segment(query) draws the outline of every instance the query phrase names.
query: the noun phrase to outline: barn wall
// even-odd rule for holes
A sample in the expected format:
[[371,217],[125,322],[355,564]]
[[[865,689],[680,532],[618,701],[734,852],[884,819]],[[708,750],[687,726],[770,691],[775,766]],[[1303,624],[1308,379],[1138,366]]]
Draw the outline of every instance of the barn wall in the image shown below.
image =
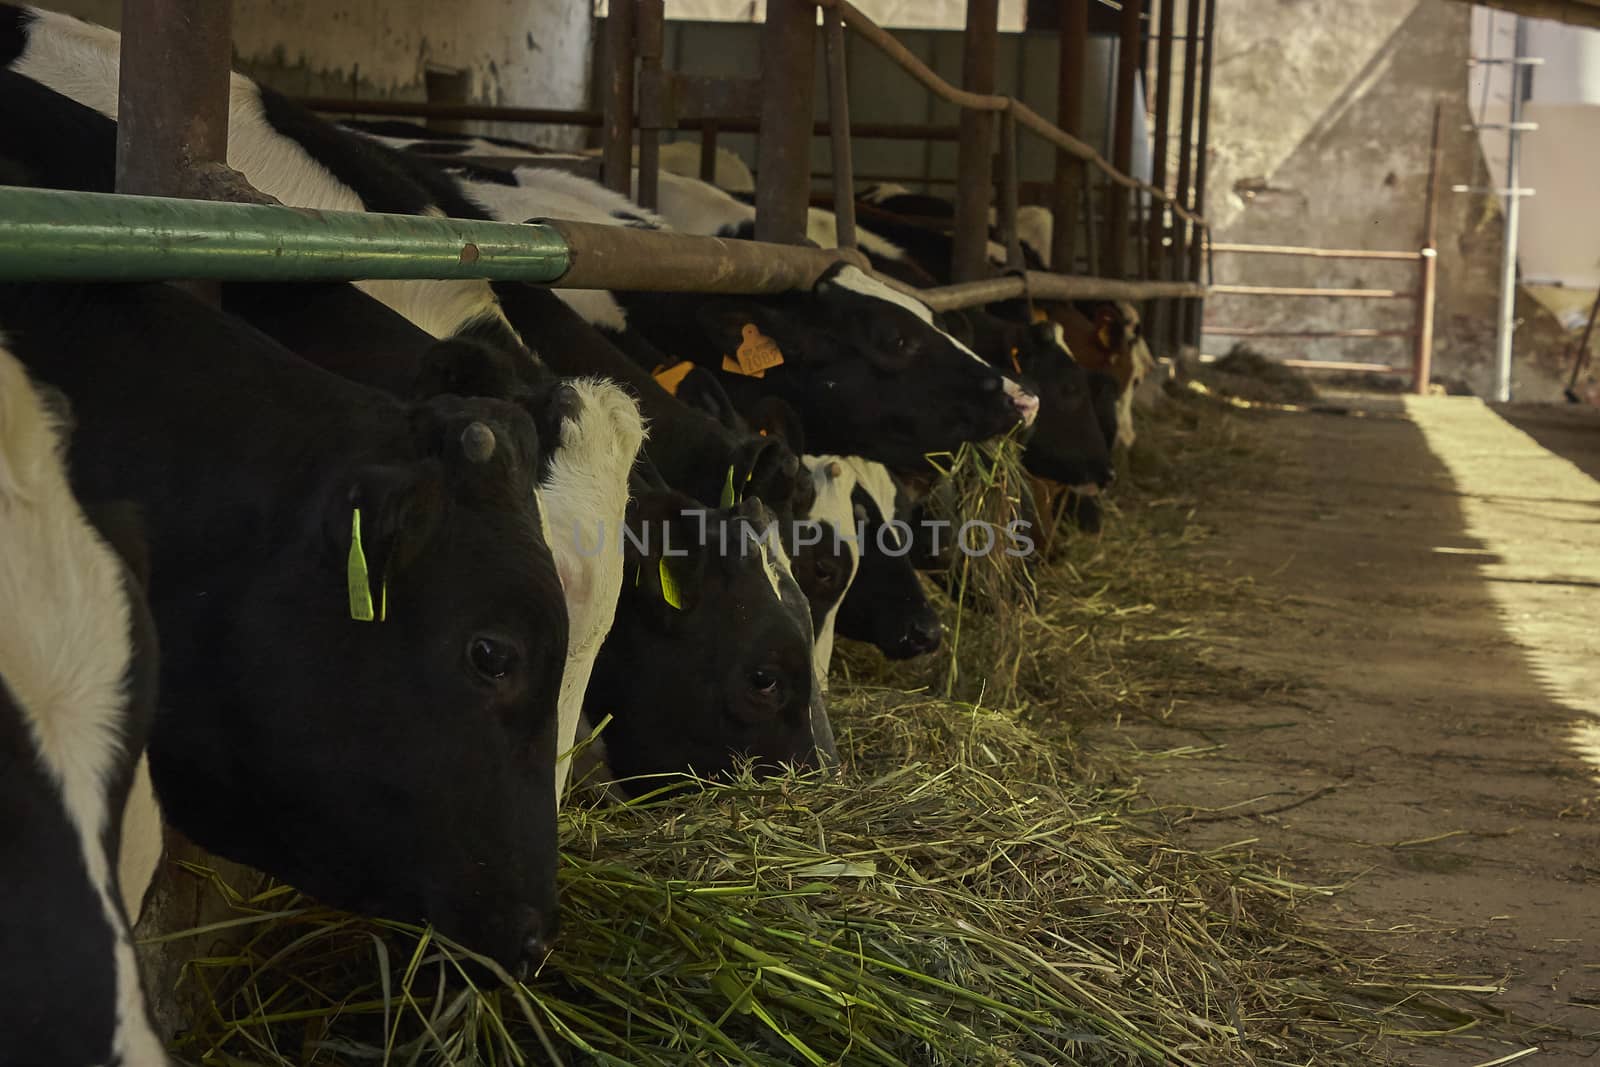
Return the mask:
[[[1209,207],[1219,241],[1414,250],[1421,243],[1431,105],[1442,102],[1443,153],[1439,221],[1439,294],[1434,373],[1489,396],[1492,384],[1503,222],[1496,198],[1450,192],[1450,185],[1492,186],[1476,136],[1466,131],[1470,6],[1443,0],[1219,0]],[[1412,326],[1411,305],[1405,302],[1217,297],[1208,303],[1208,320],[1218,324],[1299,329]],[[1218,282],[1411,289],[1418,272],[1405,264],[1216,256]],[[1557,399],[1568,334],[1549,312],[1521,293],[1513,390],[1521,400]],[[1409,340],[1343,341],[1259,340],[1251,346],[1284,357],[1369,360],[1410,365]],[[1224,353],[1235,339],[1212,335],[1205,350]],[[1294,34],[1294,26],[1317,25],[1317,34]]]
[[[592,23],[587,0],[363,0],[234,0],[235,66],[268,85],[291,94],[350,96],[367,99],[424,99],[424,74],[430,68],[464,72],[474,102],[565,108],[585,106],[592,51]],[[120,0],[45,0],[46,6],[115,27],[120,25]],[[498,131],[493,124],[479,124],[484,132],[509,132],[555,146],[581,145],[581,130],[519,127]]]

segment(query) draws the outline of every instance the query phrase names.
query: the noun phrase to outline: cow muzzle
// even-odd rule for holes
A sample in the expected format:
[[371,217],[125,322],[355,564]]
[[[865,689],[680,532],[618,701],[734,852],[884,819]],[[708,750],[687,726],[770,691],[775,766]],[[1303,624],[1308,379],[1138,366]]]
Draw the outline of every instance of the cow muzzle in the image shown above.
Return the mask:
[[1023,426],[1028,427],[1032,425],[1038,414],[1040,406],[1039,398],[1011,379],[1003,379],[1004,393],[1014,408]]

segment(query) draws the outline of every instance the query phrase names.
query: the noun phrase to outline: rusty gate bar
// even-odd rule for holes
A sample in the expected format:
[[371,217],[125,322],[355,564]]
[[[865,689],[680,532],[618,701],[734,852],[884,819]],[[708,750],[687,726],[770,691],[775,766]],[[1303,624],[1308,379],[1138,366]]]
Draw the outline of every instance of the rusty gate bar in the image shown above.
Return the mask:
[[[210,199],[228,195],[207,184],[224,169],[227,155],[230,94],[232,0],[123,0],[115,164],[115,190],[125,194]],[[214,283],[196,282],[183,286],[197,297],[211,304],[220,303],[220,291]]]
[[918,289],[887,276],[876,275],[885,284],[914,296],[937,312],[1029,296],[1037,299],[1056,300],[1115,300],[1138,301],[1200,296],[1204,293],[1204,287],[1182,282],[1132,281],[1090,276],[1071,276],[1048,272],[1027,271],[928,289]]
[[1000,148],[1001,187],[998,209],[998,227],[1005,243],[1007,268],[1012,271],[1025,269],[1025,262],[1017,226],[1019,205],[1017,141],[1014,115],[1010,111],[1001,113]]
[[605,185],[625,196],[631,193],[632,150],[634,122],[634,46],[634,0],[613,0],[608,9],[605,32],[606,50],[606,83],[603,104],[602,179]]
[[1408,290],[1365,288],[1336,288],[1213,284],[1208,287],[1210,295],[1235,295],[1258,296],[1389,299],[1417,299],[1420,293]]
[[[956,282],[974,280],[987,275],[988,218],[993,191],[994,112],[963,108],[959,121],[961,132],[957,153],[957,179],[952,240],[951,278]],[[966,92],[988,96],[994,94],[998,49],[998,0],[967,0],[963,50],[962,87]]]
[[719,125],[716,121],[707,121],[701,124],[700,133],[699,179],[708,183],[714,183]]
[[[1119,41],[1115,88],[1115,104],[1111,164],[1125,175],[1132,170],[1134,102],[1138,74],[1143,0],[1123,0],[1119,21]],[[1128,188],[1115,183],[1108,190],[1106,205],[1106,236],[1105,251],[1106,273],[1115,277],[1128,277],[1127,245],[1129,236],[1130,205]]]
[[842,248],[855,248],[857,244],[853,171],[845,39],[842,19],[836,8],[822,8],[822,15],[828,89],[828,113],[832,130],[830,143],[836,226],[836,246]]
[[1301,256],[1311,258],[1343,258],[1363,260],[1418,260],[1420,252],[1399,250],[1329,249],[1299,246],[1262,245],[1224,242],[1216,242],[1210,246],[1215,253],[1224,254],[1232,253]]
[[758,147],[755,236],[760,241],[797,245],[805,238],[810,184],[810,142],[813,114],[815,35],[817,8],[808,0],[768,0],[761,42],[762,73],[761,78],[762,105]]
[[123,0],[115,187],[119,193],[196,197],[195,168],[226,162],[231,62],[231,2],[224,0]]
[[[1089,0],[1062,0],[1061,20],[1058,37],[1057,125],[1071,136],[1081,137],[1083,133],[1083,108]],[[1055,271],[1070,272],[1075,264],[1075,239],[1080,211],[1079,202],[1082,187],[1086,185],[1087,164],[1058,146],[1055,155],[1054,194],[1054,224],[1050,264]]]
[[[1180,203],[1192,204],[1193,156],[1196,102],[1199,78],[1199,39],[1201,0],[1185,0],[1184,78],[1180,109],[1180,126],[1175,193]],[[1199,236],[1185,220],[1174,219],[1171,259],[1174,276],[1185,275],[1189,261],[1189,245]],[[1166,344],[1171,351],[1189,341],[1185,331],[1186,307],[1181,305],[1170,309]]]
[[1422,248],[1420,254],[1420,297],[1416,311],[1416,344],[1414,353],[1412,391],[1418,395],[1426,395],[1431,381],[1431,371],[1437,279],[1437,213],[1438,187],[1441,157],[1441,106],[1437,101],[1433,107]]
[[1265,328],[1204,325],[1202,332],[1206,334],[1225,336],[1312,339],[1361,339],[1384,338],[1414,338],[1417,332],[1411,329],[1391,329],[1357,328],[1333,330],[1296,330]]
[[[659,92],[640,93],[638,104],[638,204],[652,211],[658,207],[660,130],[665,124],[665,103]],[[639,58],[638,83],[653,90],[660,88],[664,45],[664,0],[636,0],[635,29],[636,50]],[[629,0],[614,0],[626,4]]]
[[[1203,215],[1205,207],[1211,96],[1211,81],[1214,53],[1216,0],[1205,0],[1203,35],[1201,40],[1200,85],[1198,104],[1198,123],[1195,148],[1193,208]],[[1186,334],[1187,342],[1199,348],[1204,311],[1203,300],[1185,301]],[[1197,228],[1189,249],[1189,271],[1187,277],[1196,281],[1200,280],[1204,246],[1209,236],[1202,228]]]
[[[1168,189],[1169,114],[1171,107],[1171,73],[1176,0],[1156,0],[1161,4],[1157,33],[1156,84],[1151,183],[1163,189]],[[1152,278],[1163,281],[1167,276],[1165,253],[1166,213],[1164,205],[1152,203],[1151,229],[1148,236],[1150,272]]]

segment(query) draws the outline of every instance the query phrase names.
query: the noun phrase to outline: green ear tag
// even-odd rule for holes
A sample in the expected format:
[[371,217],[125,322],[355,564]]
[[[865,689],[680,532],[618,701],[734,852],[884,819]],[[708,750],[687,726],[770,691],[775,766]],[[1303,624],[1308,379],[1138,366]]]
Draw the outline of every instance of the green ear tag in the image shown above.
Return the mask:
[[734,469],[731,465],[728,469],[725,482],[721,496],[720,507],[725,508],[732,507],[736,501],[734,486]]
[[677,585],[664,558],[659,563],[659,573],[661,589],[663,598],[668,605],[682,611],[682,603]]
[[357,621],[373,621],[375,617],[366,561],[361,541],[361,521],[360,511],[358,507],[352,511],[351,546],[347,563],[347,586],[351,618]]

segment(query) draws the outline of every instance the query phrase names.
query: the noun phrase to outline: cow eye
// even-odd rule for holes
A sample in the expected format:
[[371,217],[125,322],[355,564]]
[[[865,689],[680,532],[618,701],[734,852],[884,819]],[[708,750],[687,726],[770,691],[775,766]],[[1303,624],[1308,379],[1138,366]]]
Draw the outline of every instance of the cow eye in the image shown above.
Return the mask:
[[470,640],[467,651],[469,663],[475,672],[486,681],[495,682],[502,681],[514,671],[520,657],[514,643],[496,637],[480,635]]
[[749,683],[752,691],[764,697],[770,697],[778,692],[779,678],[775,671],[765,668],[757,668],[749,675]]

